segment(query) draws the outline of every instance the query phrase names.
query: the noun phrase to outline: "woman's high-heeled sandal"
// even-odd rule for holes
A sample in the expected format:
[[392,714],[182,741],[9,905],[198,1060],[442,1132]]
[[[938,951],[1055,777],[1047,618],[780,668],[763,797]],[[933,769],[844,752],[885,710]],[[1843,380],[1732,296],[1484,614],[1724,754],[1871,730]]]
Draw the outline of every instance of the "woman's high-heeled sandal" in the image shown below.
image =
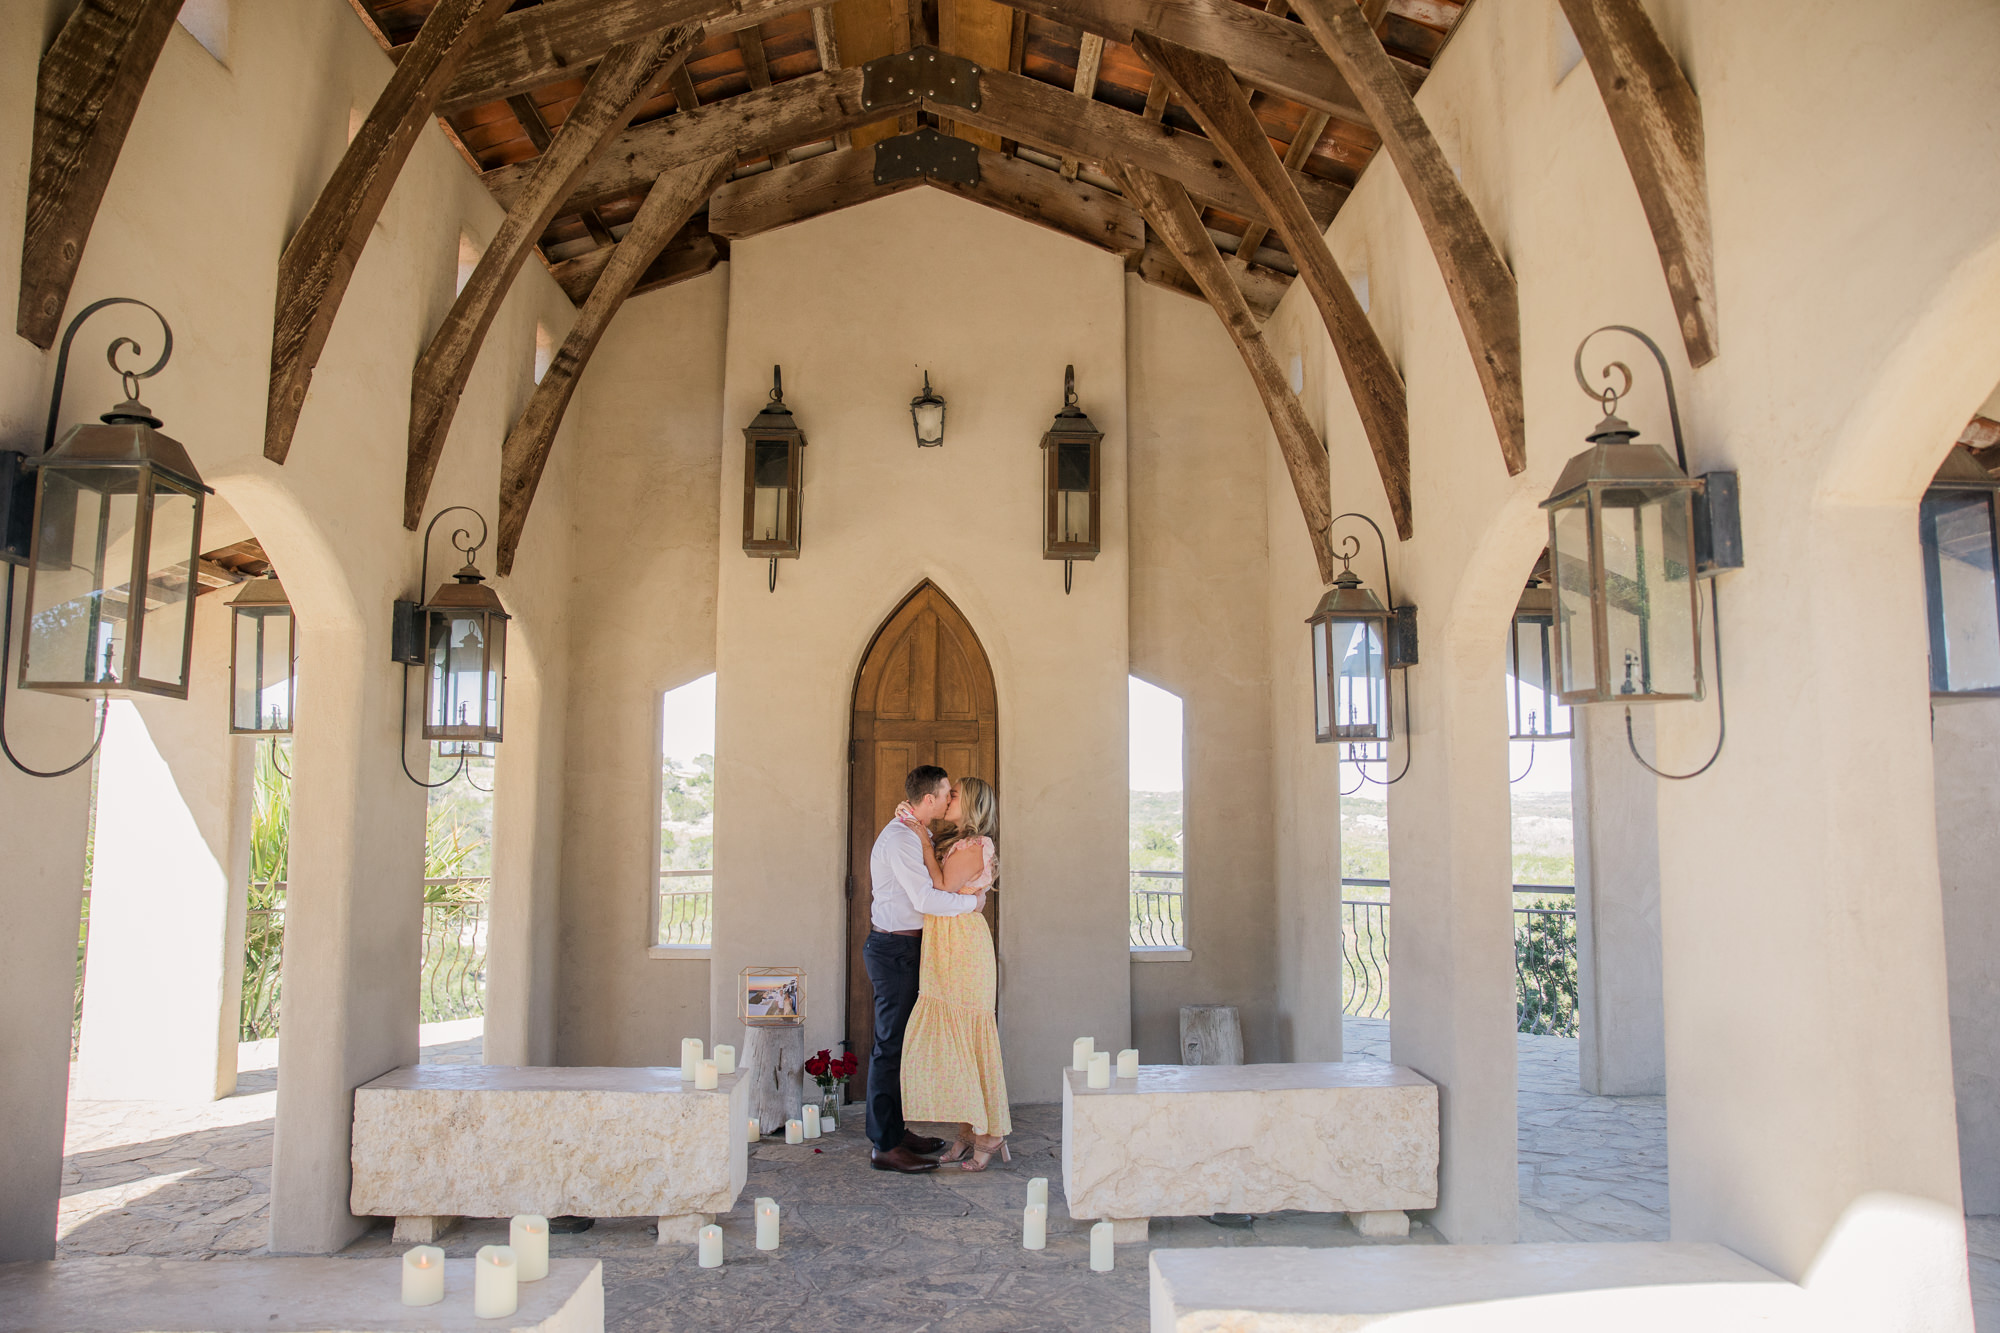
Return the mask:
[[968,1138],[959,1138],[939,1157],[940,1164],[951,1164],[960,1162],[976,1147],[975,1140]]
[[972,1172],[983,1171],[987,1169],[993,1156],[998,1153],[1003,1161],[1011,1162],[1011,1155],[1004,1137],[994,1136],[993,1147],[982,1147],[976,1141],[970,1160],[959,1163],[961,1170]]

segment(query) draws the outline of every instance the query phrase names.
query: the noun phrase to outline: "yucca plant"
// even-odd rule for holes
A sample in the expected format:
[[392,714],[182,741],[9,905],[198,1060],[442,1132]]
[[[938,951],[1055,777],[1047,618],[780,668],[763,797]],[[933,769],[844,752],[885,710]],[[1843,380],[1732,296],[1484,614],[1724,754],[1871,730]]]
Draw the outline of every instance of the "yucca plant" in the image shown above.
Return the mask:
[[278,1033],[285,893],[288,865],[290,782],[284,770],[279,769],[271,746],[257,747],[250,847],[250,863],[239,1039],[247,1041],[269,1038]]

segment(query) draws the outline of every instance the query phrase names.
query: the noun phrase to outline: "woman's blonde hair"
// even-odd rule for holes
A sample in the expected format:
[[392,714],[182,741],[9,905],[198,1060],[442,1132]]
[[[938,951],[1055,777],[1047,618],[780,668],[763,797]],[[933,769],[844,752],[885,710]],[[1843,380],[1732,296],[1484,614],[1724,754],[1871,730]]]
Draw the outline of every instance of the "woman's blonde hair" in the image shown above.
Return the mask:
[[967,776],[959,780],[961,815],[958,831],[959,838],[969,838],[983,836],[994,839],[997,846],[997,800],[991,786],[979,778]]

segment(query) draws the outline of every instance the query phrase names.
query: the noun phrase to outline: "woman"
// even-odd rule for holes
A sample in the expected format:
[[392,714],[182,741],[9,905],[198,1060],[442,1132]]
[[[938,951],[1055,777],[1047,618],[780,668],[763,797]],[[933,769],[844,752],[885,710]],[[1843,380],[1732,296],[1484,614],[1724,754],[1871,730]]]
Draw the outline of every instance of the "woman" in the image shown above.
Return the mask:
[[[957,1140],[940,1160],[970,1171],[985,1171],[995,1151],[1011,1162],[1004,1138],[1012,1129],[995,1016],[997,972],[992,934],[983,915],[977,910],[954,917],[925,917],[919,995],[906,1032],[902,1071],[904,1112],[907,1119],[959,1124]],[[996,875],[997,804],[989,784],[968,776],[955,786],[936,845],[923,838],[927,866],[935,886],[949,892],[982,895],[993,887]],[[905,810],[897,816],[916,826]]]

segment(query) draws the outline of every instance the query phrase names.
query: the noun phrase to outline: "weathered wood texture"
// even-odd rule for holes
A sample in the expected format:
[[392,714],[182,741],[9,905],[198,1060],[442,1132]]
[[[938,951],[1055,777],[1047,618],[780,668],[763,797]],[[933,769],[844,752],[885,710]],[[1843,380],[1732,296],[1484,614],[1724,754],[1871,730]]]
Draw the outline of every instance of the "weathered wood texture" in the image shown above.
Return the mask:
[[[1016,11],[994,0],[938,0],[939,44],[942,49],[972,61],[983,69],[1003,69],[1008,63],[1012,20]],[[940,129],[993,151],[1002,150],[1001,136],[959,125],[954,116],[947,113],[940,117]]]
[[[726,242],[709,234],[702,218],[696,217],[673,238],[641,276],[630,295],[637,295],[706,274],[727,255]],[[615,243],[551,266],[550,273],[575,305],[583,305],[615,253]]]
[[[815,7],[811,11],[816,52],[823,72],[831,72],[843,67],[831,6],[823,4]],[[845,149],[851,146],[851,133],[841,130],[834,135],[835,149]]]
[[417,362],[412,381],[404,522],[412,531],[420,525],[426,500],[457,406],[485,336],[518,272],[587,167],[702,39],[700,27],[681,26],[613,48],[597,66],[572,109],[540,158],[528,183],[491,240],[444,321]]
[[1704,132],[1700,101],[1638,0],[1561,0],[1562,8],[1597,83],[1651,227],[1690,363],[1698,367],[1713,359],[1719,350],[1712,234],[1706,190]]
[[749,1115],[758,1121],[761,1134],[783,1134],[788,1119],[800,1119],[805,1095],[805,1053],[803,1027],[795,1025],[777,1026],[758,1025],[744,1028],[739,1065],[742,1078],[750,1084]]
[[505,8],[509,0],[439,0],[280,259],[264,450],[266,457],[281,464],[287,456],[317,360],[372,228],[418,135],[432,122],[438,99],[469,52]]
[[[1097,33],[1083,33],[1080,43],[1076,74],[1072,90],[1077,96],[1087,99],[1094,98],[1104,47],[1104,38]],[[1082,162],[1075,156],[1063,156],[1059,170],[1065,180],[1074,180]]]
[[[1305,114],[1299,130],[1288,147],[1283,159],[1286,169],[1295,172],[1302,167],[1331,119],[1326,112],[1310,110]],[[1247,264],[1255,263],[1257,253],[1268,232],[1267,224],[1252,220],[1238,244],[1236,256],[1240,263]],[[1273,4],[1287,4],[1287,0],[1273,0]]]
[[919,186],[931,186],[1125,257],[1137,256],[1144,247],[1144,227],[1138,213],[1119,197],[1081,181],[1063,181],[1058,175],[991,150],[979,149],[981,181],[971,186],[916,179],[877,184],[873,176],[873,149],[860,149],[827,154],[769,172],[743,178],[720,187],[710,201],[709,226],[715,234],[735,241]]
[[[565,210],[595,206],[634,193],[661,175],[725,150],[752,159],[831,137],[836,131],[853,129],[895,113],[900,106],[916,107],[916,100],[863,109],[861,102],[863,77],[860,69],[844,69],[831,73],[812,74],[719,103],[633,127],[618,135],[579,183]],[[497,198],[510,209],[532,176],[532,164],[524,163],[487,172],[484,179]]]
[[[1237,347],[1266,408],[1295,489],[1322,581],[1330,583],[1335,574],[1331,540],[1330,470],[1326,450],[1291,391],[1278,362],[1263,338],[1258,320],[1234,282],[1185,189],[1171,179],[1131,167],[1114,170],[1124,192],[1139,207],[1151,229],[1172,252],[1182,269],[1198,284]],[[1408,496],[1406,479],[1398,517],[1399,532],[1408,526]],[[1395,509],[1398,499],[1392,490],[1391,505]]]
[[[1252,85],[1350,121],[1366,123],[1367,117],[1347,82],[1301,26],[1235,0],[1053,0],[1007,0],[1012,5],[1038,16],[1130,45],[1135,32],[1144,31],[1223,60],[1240,77]],[[1391,59],[1397,73],[1411,91],[1422,83],[1426,71],[1413,63]]]
[[1383,141],[1426,232],[1457,314],[1495,426],[1505,467],[1512,476],[1526,469],[1526,449],[1519,304],[1516,282],[1456,175],[1355,0],[1294,0],[1294,9],[1343,74]]
[[1182,1064],[1197,1066],[1230,1066],[1244,1064],[1244,1057],[1240,1020],[1237,1007],[1227,1005],[1182,1005],[1179,1011]]
[[709,34],[736,32],[812,6],[812,0],[550,0],[501,18],[466,58],[438,105],[439,113],[448,114],[577,76],[614,47],[678,25],[703,25]]
[[502,448],[497,569],[503,575],[509,573],[537,487],[564,414],[580,378],[613,316],[660,252],[733,168],[737,157],[733,151],[714,154],[663,175],[653,187],[584,304],[563,343]]
[[182,0],[84,0],[67,19],[40,63],[35,100],[16,331],[39,348],[48,349],[55,340],[97,211],[154,66],[172,28]]
[[[1132,271],[1146,282],[1206,303],[1206,295],[1159,238],[1155,235],[1147,243]],[[1238,268],[1231,275],[1258,321],[1268,321],[1293,280],[1268,268]]]
[[[1385,487],[1400,536],[1409,537],[1409,437],[1405,387],[1350,286],[1252,112],[1246,95],[1223,62],[1140,32],[1134,44],[1150,65],[1170,82],[1175,96],[1188,106],[1216,146],[1259,199],[1286,244],[1329,332]],[[1208,290],[1201,274],[1190,267],[1189,273]]]
[[[977,110],[947,109],[960,124],[978,126],[1060,156],[1103,162],[1126,163],[1178,180],[1197,197],[1243,217],[1264,218],[1263,206],[1215,147],[1198,136],[1176,132],[1152,119],[1132,114],[1024,76],[986,69],[981,76],[981,105]],[[1333,182],[1291,171],[1290,176],[1319,226],[1326,225],[1344,202],[1350,191]]]

